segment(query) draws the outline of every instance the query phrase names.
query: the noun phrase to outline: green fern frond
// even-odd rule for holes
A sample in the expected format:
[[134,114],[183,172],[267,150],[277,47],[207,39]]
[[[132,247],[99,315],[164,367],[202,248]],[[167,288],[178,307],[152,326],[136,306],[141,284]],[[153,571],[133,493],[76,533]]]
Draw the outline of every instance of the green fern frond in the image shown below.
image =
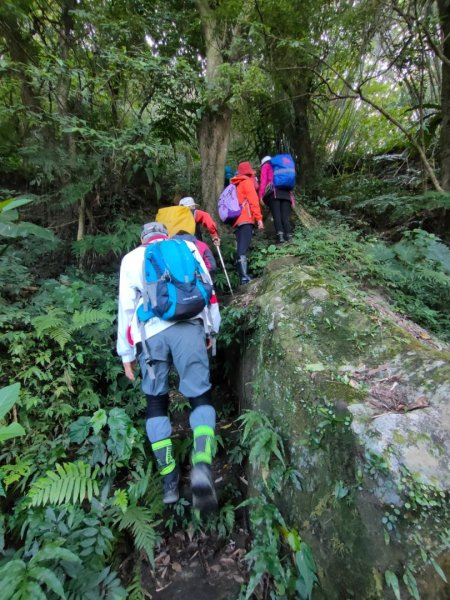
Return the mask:
[[125,513],[128,507],[128,494],[126,490],[120,489],[122,490],[116,490],[114,494],[113,506],[118,506],[123,513]]
[[159,539],[159,535],[156,530],[156,528],[162,520],[153,520],[154,515],[150,508],[133,505],[131,505],[118,521],[119,530],[129,529],[134,538],[136,549],[145,551],[152,566],[154,567],[154,549]]
[[406,220],[415,214],[419,214],[425,211],[429,213],[434,210],[438,211],[448,210],[450,207],[450,193],[428,192],[418,195],[399,195],[396,193],[385,194],[365,199],[357,203],[355,207],[360,210],[369,211],[388,218],[389,222],[393,223]]
[[128,600],[145,600],[145,593],[142,584],[142,572],[141,565],[140,561],[136,561],[136,565],[134,570],[132,579],[129,585],[126,590],[128,594]]
[[60,308],[56,308],[52,307],[54,308],[49,308],[47,313],[43,315],[38,316],[31,320],[34,327],[38,337],[42,337],[43,334],[47,333],[48,330],[64,326],[67,326],[66,313]]
[[49,337],[59,344],[62,350],[64,347],[72,338],[70,331],[61,327],[62,328],[58,328],[50,329],[48,332]]
[[[145,471],[142,466],[137,466],[135,470],[131,472],[132,480],[128,487],[128,494],[131,502],[135,504],[151,490],[155,490],[157,498],[159,496],[158,485],[158,480],[160,479],[160,475],[156,472],[154,472],[152,462],[149,462]],[[153,502],[146,502],[151,505],[156,515],[159,512],[154,506]]]
[[283,442],[280,434],[276,432],[267,416],[255,411],[247,411],[237,419],[244,425],[244,430],[242,436],[242,443],[246,445],[250,450],[249,459],[252,465],[258,467],[263,466],[268,468],[269,464],[273,457],[277,458],[284,467],[285,465],[285,454]]
[[434,290],[436,286],[443,289],[438,290],[441,293],[450,291],[450,277],[446,274],[440,271],[434,271],[430,269],[421,269],[413,272],[411,278],[413,284],[417,284],[417,281],[422,281],[434,288]]
[[56,473],[53,471],[47,471],[45,476],[41,477],[34,482],[29,490],[28,497],[32,506],[42,506],[47,504],[80,503],[86,498],[91,501],[94,496],[99,496],[99,487],[96,478],[98,470],[97,467],[92,471],[91,466],[80,461],[73,463],[65,463],[61,465],[56,465]]
[[114,316],[107,312],[103,310],[88,308],[81,312],[77,311],[72,315],[72,320],[71,331],[79,330],[83,328],[100,322],[104,322],[111,323],[114,318]]
[[50,308],[47,314],[36,317],[32,320],[32,324],[38,337],[41,338],[47,336],[57,342],[63,350],[66,343],[70,341],[71,337],[70,330],[68,326],[66,315],[62,309],[56,308]]
[[369,198],[359,202],[355,206],[356,208],[361,209],[372,209],[375,213],[379,214],[383,214],[387,210],[391,208],[395,208],[399,203],[402,199],[395,193],[391,193]]
[[6,489],[11,485],[21,480],[21,479],[29,474],[32,464],[32,460],[24,460],[18,459],[15,464],[7,464],[2,467],[2,471],[4,474],[3,482]]
[[114,222],[113,229],[113,233],[109,234],[86,235],[84,239],[73,243],[72,250],[76,256],[84,256],[89,253],[93,253],[100,256],[103,256],[113,252],[117,255],[123,254],[129,251],[136,246],[136,242],[139,238],[139,226],[135,222],[121,220]]

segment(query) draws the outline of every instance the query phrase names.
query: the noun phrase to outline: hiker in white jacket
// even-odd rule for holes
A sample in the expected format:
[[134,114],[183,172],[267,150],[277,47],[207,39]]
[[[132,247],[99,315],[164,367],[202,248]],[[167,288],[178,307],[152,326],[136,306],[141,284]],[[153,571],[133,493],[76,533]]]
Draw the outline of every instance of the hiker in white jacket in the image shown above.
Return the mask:
[[[145,286],[144,277],[144,262],[146,245],[167,239],[167,230],[163,224],[154,222],[144,225],[141,234],[142,245],[125,255],[122,261],[120,271],[117,351],[122,359],[126,376],[131,380],[135,380],[134,371],[137,359],[140,364],[142,379],[142,389],[148,400],[146,430],[163,479],[164,503],[169,504],[178,501],[179,471],[172,454],[171,425],[168,415],[169,387],[168,378],[170,367],[174,365],[179,375],[179,391],[189,399],[191,407],[190,422],[194,438],[194,447],[192,459],[191,483],[194,507],[204,511],[216,509],[217,502],[211,470],[212,456],[211,450],[216,420],[215,410],[210,401],[211,389],[207,349],[213,346],[220,324],[220,312],[214,291],[209,305],[193,318],[181,321],[168,321],[153,317],[144,323],[139,323],[136,312],[142,303]],[[185,242],[203,269],[206,280],[212,284],[208,271],[195,245],[190,242]]]

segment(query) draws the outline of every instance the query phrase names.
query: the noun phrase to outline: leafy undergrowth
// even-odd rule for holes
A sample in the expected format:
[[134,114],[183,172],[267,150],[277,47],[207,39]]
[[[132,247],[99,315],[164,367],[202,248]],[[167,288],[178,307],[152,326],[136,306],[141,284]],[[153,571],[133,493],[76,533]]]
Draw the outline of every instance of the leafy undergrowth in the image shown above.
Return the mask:
[[267,241],[266,237],[254,240],[250,265],[254,274],[261,274],[266,264],[274,258],[287,255],[297,257],[300,264],[315,267],[325,277],[333,281],[335,285],[351,286],[357,283],[360,287],[378,290],[391,301],[394,309],[406,317],[429,329],[446,341],[450,340],[450,318],[448,308],[450,301],[450,249],[436,236],[421,229],[404,232],[400,240],[395,243],[386,242],[375,236],[368,237],[344,224],[335,223],[322,225],[309,230],[297,226],[292,243],[279,246]]
[[[0,417],[6,424],[0,423],[0,573],[3,599],[64,598],[71,600],[119,600],[123,598],[172,597],[179,585],[186,594],[190,584],[197,600],[201,597],[199,589],[208,589],[215,598],[253,598],[256,590],[290,589],[292,593],[301,578],[294,559],[302,546],[297,534],[285,539],[286,526],[263,482],[257,506],[247,506],[244,466],[256,442],[264,450],[265,469],[276,456],[270,446],[279,447],[277,434],[255,417],[254,426],[262,439],[242,435],[242,424],[236,421],[236,404],[219,374],[229,372],[231,365],[214,368],[218,412],[217,451],[214,468],[220,502],[219,512],[203,520],[192,509],[188,482],[191,440],[185,401],[174,396],[175,454],[183,466],[182,497],[174,507],[163,509],[161,485],[145,434],[145,400],[138,385],[127,382],[115,352],[116,274],[89,275],[72,269],[53,279],[38,279],[39,270],[32,270],[24,254],[11,252],[0,265],[1,274],[10,283],[1,289],[0,351],[7,360],[1,360]],[[315,579],[307,575],[308,586],[302,597],[309,597]],[[264,562],[272,553],[278,557],[275,565]],[[271,549],[263,562],[258,558],[267,547]],[[221,344],[227,348],[226,326]]]
[[423,191],[423,182],[421,177],[409,177],[404,170],[405,162],[401,161],[391,173],[383,169],[378,174],[362,171],[343,175],[323,181],[322,194],[309,208],[320,219],[336,219],[367,231],[383,232],[384,237],[397,240],[406,229],[421,228],[442,236],[448,242],[450,211],[450,194],[433,191]]

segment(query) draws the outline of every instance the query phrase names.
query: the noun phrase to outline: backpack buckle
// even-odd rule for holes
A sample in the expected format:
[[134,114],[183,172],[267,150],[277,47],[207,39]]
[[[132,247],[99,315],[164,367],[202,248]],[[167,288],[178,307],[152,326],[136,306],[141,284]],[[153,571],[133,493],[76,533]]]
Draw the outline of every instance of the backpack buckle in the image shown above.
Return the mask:
[[156,377],[155,378],[155,373],[153,365],[155,364],[155,363],[154,359],[153,361],[150,355],[145,356],[145,362],[147,366],[147,369],[150,379],[154,380]]

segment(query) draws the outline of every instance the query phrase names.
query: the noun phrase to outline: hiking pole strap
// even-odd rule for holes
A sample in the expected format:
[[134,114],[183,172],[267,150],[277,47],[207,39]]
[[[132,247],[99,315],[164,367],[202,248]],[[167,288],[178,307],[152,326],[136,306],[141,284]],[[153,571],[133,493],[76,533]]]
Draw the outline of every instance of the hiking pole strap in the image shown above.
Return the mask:
[[229,278],[223,259],[219,246],[216,246],[216,249],[218,253],[222,266],[223,270],[225,274],[228,285],[232,296],[234,295]]
[[148,347],[144,323],[141,321],[139,321],[139,326],[141,337],[142,348],[144,353],[145,362],[150,379],[155,380],[155,375],[154,368],[153,366],[154,362],[151,357]]

